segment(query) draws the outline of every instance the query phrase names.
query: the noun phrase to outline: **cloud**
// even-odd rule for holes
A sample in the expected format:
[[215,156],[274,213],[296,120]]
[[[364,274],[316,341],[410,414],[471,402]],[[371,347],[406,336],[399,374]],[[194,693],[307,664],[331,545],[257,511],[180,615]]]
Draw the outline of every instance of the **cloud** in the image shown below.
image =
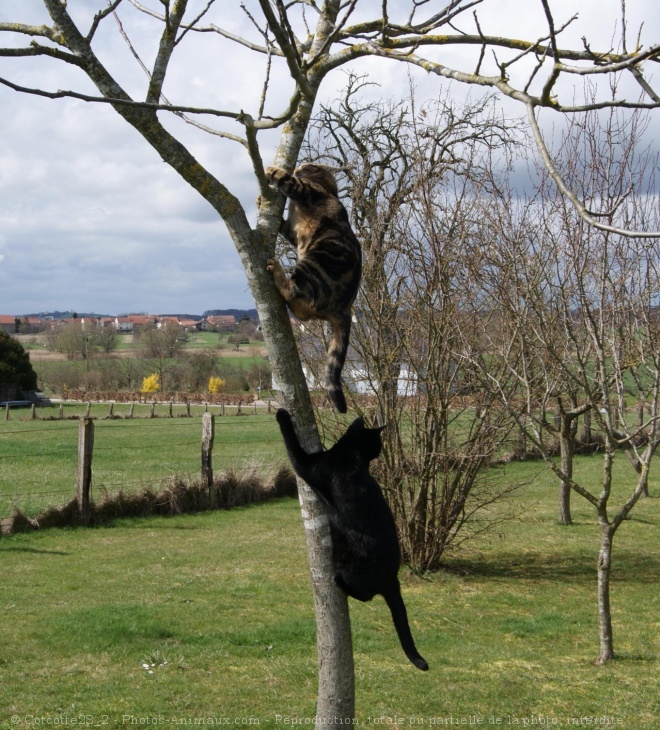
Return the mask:
[[[116,313],[134,310],[203,312],[206,308],[253,307],[243,268],[223,222],[206,202],[160,159],[157,153],[109,107],[70,100],[49,101],[0,89],[0,313],[17,314],[55,309]],[[266,59],[212,33],[188,34],[174,55],[164,90],[171,102],[257,113]],[[238,197],[254,221],[256,186],[249,158],[240,145],[194,129],[176,117],[161,116],[165,124],[217,178]],[[70,88],[94,94],[91,84],[79,70],[47,59],[0,59],[0,75],[20,83],[49,89]],[[476,8],[486,33],[510,33],[534,40],[546,31],[540,2],[521,13],[515,0],[489,0]],[[148,81],[110,17],[101,25],[96,46],[99,56],[128,93],[143,97]],[[581,47],[581,35],[592,37],[604,48],[610,47],[612,23],[618,16],[620,0],[579,4],[579,21],[567,32],[567,40]],[[408,94],[408,70],[404,64],[370,58],[351,65],[352,70],[368,73],[381,87],[373,92],[389,98]],[[158,49],[153,20],[124,2],[119,14],[135,50],[149,67]],[[215,3],[207,19],[260,43],[261,39],[248,17],[233,4]],[[628,22],[633,37],[641,20],[645,20],[642,38],[647,44],[660,24],[660,4],[655,0],[629,2]],[[41,3],[2,0],[0,21],[49,23]],[[274,62],[267,103],[270,114],[282,111],[293,89],[282,62]],[[415,68],[410,73],[421,97],[435,97],[446,81]],[[100,0],[96,3],[69,3],[70,10],[87,25],[96,9],[106,5]],[[331,100],[345,84],[345,74],[335,73],[328,78],[322,97]],[[552,3],[558,25],[575,14],[575,2]],[[278,134],[261,134],[265,164],[273,159]],[[204,118],[208,125],[237,133],[241,131],[225,120]],[[445,63],[463,64],[464,52],[456,51],[442,56]],[[380,8],[380,3],[359,2],[358,11]],[[248,0],[247,5],[259,17],[258,7]],[[458,84],[455,94],[467,93]],[[425,49],[432,56],[442,52]],[[485,63],[495,64],[491,54]]]

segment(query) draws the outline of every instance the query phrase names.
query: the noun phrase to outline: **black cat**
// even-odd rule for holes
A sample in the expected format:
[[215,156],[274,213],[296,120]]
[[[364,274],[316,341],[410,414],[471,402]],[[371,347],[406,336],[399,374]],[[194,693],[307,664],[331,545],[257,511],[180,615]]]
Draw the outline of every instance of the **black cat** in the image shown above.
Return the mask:
[[378,457],[381,451],[381,428],[367,429],[362,418],[356,419],[344,434],[330,450],[309,454],[305,452],[296,435],[290,414],[281,408],[276,415],[292,465],[297,474],[308,484],[325,504],[330,523],[336,584],[348,595],[361,601],[369,601],[377,594],[382,594],[388,606],[403,650],[412,663],[421,670],[428,670],[428,664],[417,651],[411,633],[397,575],[400,564],[400,550],[393,516],[379,485],[369,472],[370,461]]

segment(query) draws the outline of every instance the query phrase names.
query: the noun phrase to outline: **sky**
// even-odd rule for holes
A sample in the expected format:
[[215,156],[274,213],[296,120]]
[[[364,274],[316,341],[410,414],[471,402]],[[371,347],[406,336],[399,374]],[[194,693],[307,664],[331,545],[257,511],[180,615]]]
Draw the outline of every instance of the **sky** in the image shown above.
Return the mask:
[[[240,261],[222,220],[109,106],[69,99],[49,100],[0,88],[0,314],[18,315],[55,310],[115,314],[134,312],[200,314],[208,309],[251,308],[253,302]],[[188,35],[175,52],[164,91],[172,103],[256,113],[261,95],[264,59],[214,33]],[[257,187],[248,157],[240,144],[195,129],[175,117],[161,115],[167,126],[243,204],[251,223],[255,223]],[[579,17],[566,34],[563,44],[581,47],[580,37],[587,36],[596,48],[610,47],[619,20],[620,0],[552,0],[557,25],[571,17],[579,7]],[[483,32],[535,40],[546,33],[540,0],[486,0],[477,8]],[[71,89],[88,94],[96,93],[90,82],[78,71],[49,58],[0,58],[0,76],[18,84],[50,90]],[[103,23],[94,46],[101,60],[133,98],[143,98],[148,79],[120,34],[117,22],[111,16]],[[405,96],[410,85],[405,64],[366,58],[350,67],[380,84],[369,92],[389,99]],[[150,67],[157,49],[159,24],[123,0],[117,15],[142,61]],[[660,43],[660,4],[655,0],[628,0],[628,36],[634,40],[641,22],[643,44]],[[259,36],[238,0],[223,0],[214,6],[204,21],[259,42]],[[0,22],[50,23],[40,0],[0,0]],[[292,87],[281,65],[275,64],[267,98],[267,110],[274,114],[286,106]],[[410,73],[419,98],[432,98],[447,83],[416,69]],[[95,11],[106,6],[105,0],[69,0],[68,8],[84,29]],[[428,55],[452,67],[472,70],[465,51],[428,51]],[[345,83],[346,74],[340,69],[327,78],[321,98],[333,99]],[[271,164],[277,143],[276,133],[259,135],[265,164]],[[356,17],[369,17],[382,6],[380,0],[359,0]],[[0,47],[28,45],[29,39],[0,33]],[[241,130],[205,116],[203,122],[236,134]],[[261,17],[256,0],[244,3],[256,19]],[[407,0],[390,2],[391,13],[408,6]],[[142,0],[144,6],[162,10],[159,0]],[[453,83],[451,94],[465,95],[465,89]],[[191,0],[191,8],[202,8],[206,2]],[[523,114],[524,110],[508,106],[508,113]]]

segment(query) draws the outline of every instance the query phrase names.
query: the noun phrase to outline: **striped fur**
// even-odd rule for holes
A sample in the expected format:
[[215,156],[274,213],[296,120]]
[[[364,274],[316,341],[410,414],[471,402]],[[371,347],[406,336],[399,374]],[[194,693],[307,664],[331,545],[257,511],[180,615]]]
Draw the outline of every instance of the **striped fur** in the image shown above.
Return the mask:
[[361,275],[361,247],[350,225],[347,212],[338,197],[338,190],[333,173],[326,167],[306,162],[290,175],[279,167],[268,167],[265,172],[269,182],[290,199],[288,218],[283,225],[282,233],[297,247],[297,264],[289,277],[277,259],[268,259],[267,268],[273,272],[275,283],[294,315],[300,320],[319,319],[329,322],[331,337],[327,355],[325,383],[330,399],[339,412],[346,413],[347,407],[341,384],[341,372],[345,362],[351,327],[351,309],[357,294]]

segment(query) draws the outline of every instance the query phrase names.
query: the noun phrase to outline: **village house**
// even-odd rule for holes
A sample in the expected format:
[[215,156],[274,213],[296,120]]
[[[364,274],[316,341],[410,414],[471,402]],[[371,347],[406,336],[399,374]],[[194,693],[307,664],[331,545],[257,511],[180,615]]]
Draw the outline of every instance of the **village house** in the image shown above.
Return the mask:
[[157,324],[157,318],[149,315],[127,315],[114,318],[115,326],[117,332],[133,332],[135,328],[140,327]]
[[195,323],[195,328],[199,331],[205,332],[214,331],[214,326],[207,318],[203,318],[205,319],[200,320]]
[[0,329],[10,334],[14,334],[16,331],[16,317],[13,315],[0,315]]
[[226,331],[233,331],[236,327],[236,320],[234,315],[218,315],[214,316],[208,317],[208,321],[214,329],[219,332]]

